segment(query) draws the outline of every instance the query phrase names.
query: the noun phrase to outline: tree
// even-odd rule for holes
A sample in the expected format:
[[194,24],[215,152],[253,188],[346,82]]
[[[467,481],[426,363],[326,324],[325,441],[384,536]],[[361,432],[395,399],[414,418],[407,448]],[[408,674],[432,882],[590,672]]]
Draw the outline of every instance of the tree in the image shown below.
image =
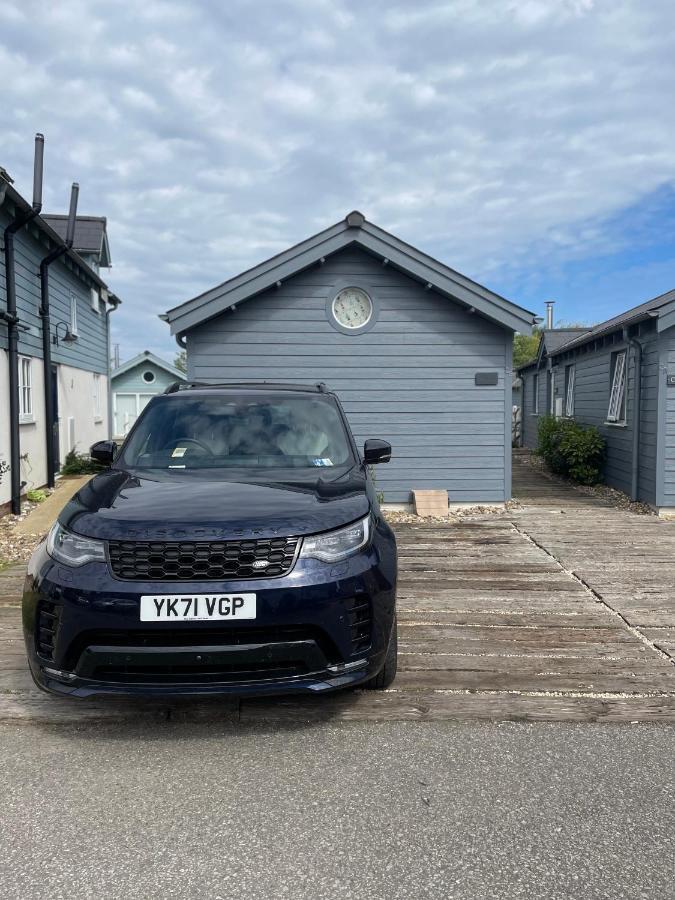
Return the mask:
[[186,352],[183,348],[176,356],[174,362],[174,367],[180,371],[185,374],[187,373],[187,363]]
[[532,334],[515,334],[513,345],[513,370],[531,361],[536,357],[539,345],[541,330],[535,327]]

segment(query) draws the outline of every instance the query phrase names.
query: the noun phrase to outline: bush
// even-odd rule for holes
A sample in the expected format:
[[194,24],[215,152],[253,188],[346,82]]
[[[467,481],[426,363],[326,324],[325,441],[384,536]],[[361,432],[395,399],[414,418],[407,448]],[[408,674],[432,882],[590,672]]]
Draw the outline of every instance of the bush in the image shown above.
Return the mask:
[[600,479],[606,451],[606,441],[594,426],[585,427],[569,419],[544,416],[540,421],[538,431],[538,451],[551,471],[560,475],[567,476],[580,483],[589,485],[597,483]]
[[104,467],[97,462],[93,460],[87,455],[77,453],[76,448],[74,448],[66,455],[64,463],[60,471],[60,475],[73,475],[94,474],[101,471]]
[[32,489],[26,492],[26,496],[27,500],[32,502],[40,503],[47,499],[47,495],[45,491],[41,489]]

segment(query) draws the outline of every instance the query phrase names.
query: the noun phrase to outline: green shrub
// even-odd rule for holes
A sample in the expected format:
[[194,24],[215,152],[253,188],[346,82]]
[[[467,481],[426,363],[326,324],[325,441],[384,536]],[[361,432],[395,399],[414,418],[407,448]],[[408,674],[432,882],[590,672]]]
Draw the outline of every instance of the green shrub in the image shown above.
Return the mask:
[[31,502],[41,503],[46,499],[47,495],[45,491],[41,489],[32,489],[26,492],[26,496],[27,500]]
[[600,480],[606,451],[606,441],[594,426],[585,427],[569,419],[545,416],[540,419],[538,431],[538,451],[551,471],[557,474],[569,477],[582,484],[595,484]]
[[87,455],[77,453],[76,448],[72,448],[66,456],[60,471],[61,475],[74,475],[93,474],[101,471],[104,467],[97,462],[93,460]]

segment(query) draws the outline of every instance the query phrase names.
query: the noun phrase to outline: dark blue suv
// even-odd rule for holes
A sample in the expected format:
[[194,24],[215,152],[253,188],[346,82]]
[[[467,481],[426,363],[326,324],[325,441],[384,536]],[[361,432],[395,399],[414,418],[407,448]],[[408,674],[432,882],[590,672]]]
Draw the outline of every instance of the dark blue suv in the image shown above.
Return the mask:
[[108,466],[77,493],[31,558],[23,601],[23,623],[30,667],[37,685],[49,691],[81,697],[99,694],[177,695],[318,692],[354,685],[385,689],[395,677],[397,653],[395,600],[397,564],[395,537],[380,512],[368,466],[390,460],[390,444],[368,439],[360,456],[338,400],[323,385],[191,385],[173,387],[149,402],[120,449],[110,441],[93,446],[91,457]]

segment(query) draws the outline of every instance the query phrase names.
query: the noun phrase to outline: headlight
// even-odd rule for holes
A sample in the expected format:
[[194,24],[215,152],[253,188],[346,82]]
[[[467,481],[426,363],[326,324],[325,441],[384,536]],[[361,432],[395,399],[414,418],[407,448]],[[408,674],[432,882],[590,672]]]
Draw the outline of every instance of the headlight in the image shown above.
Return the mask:
[[95,561],[105,561],[105,555],[104,542],[80,536],[65,529],[57,521],[51,529],[47,538],[47,552],[55,560],[66,565],[76,567]]
[[368,542],[370,534],[370,523],[368,516],[352,525],[319,535],[304,537],[300,557],[307,558],[314,558],[328,562],[333,562],[341,560],[354,554],[364,547]]

